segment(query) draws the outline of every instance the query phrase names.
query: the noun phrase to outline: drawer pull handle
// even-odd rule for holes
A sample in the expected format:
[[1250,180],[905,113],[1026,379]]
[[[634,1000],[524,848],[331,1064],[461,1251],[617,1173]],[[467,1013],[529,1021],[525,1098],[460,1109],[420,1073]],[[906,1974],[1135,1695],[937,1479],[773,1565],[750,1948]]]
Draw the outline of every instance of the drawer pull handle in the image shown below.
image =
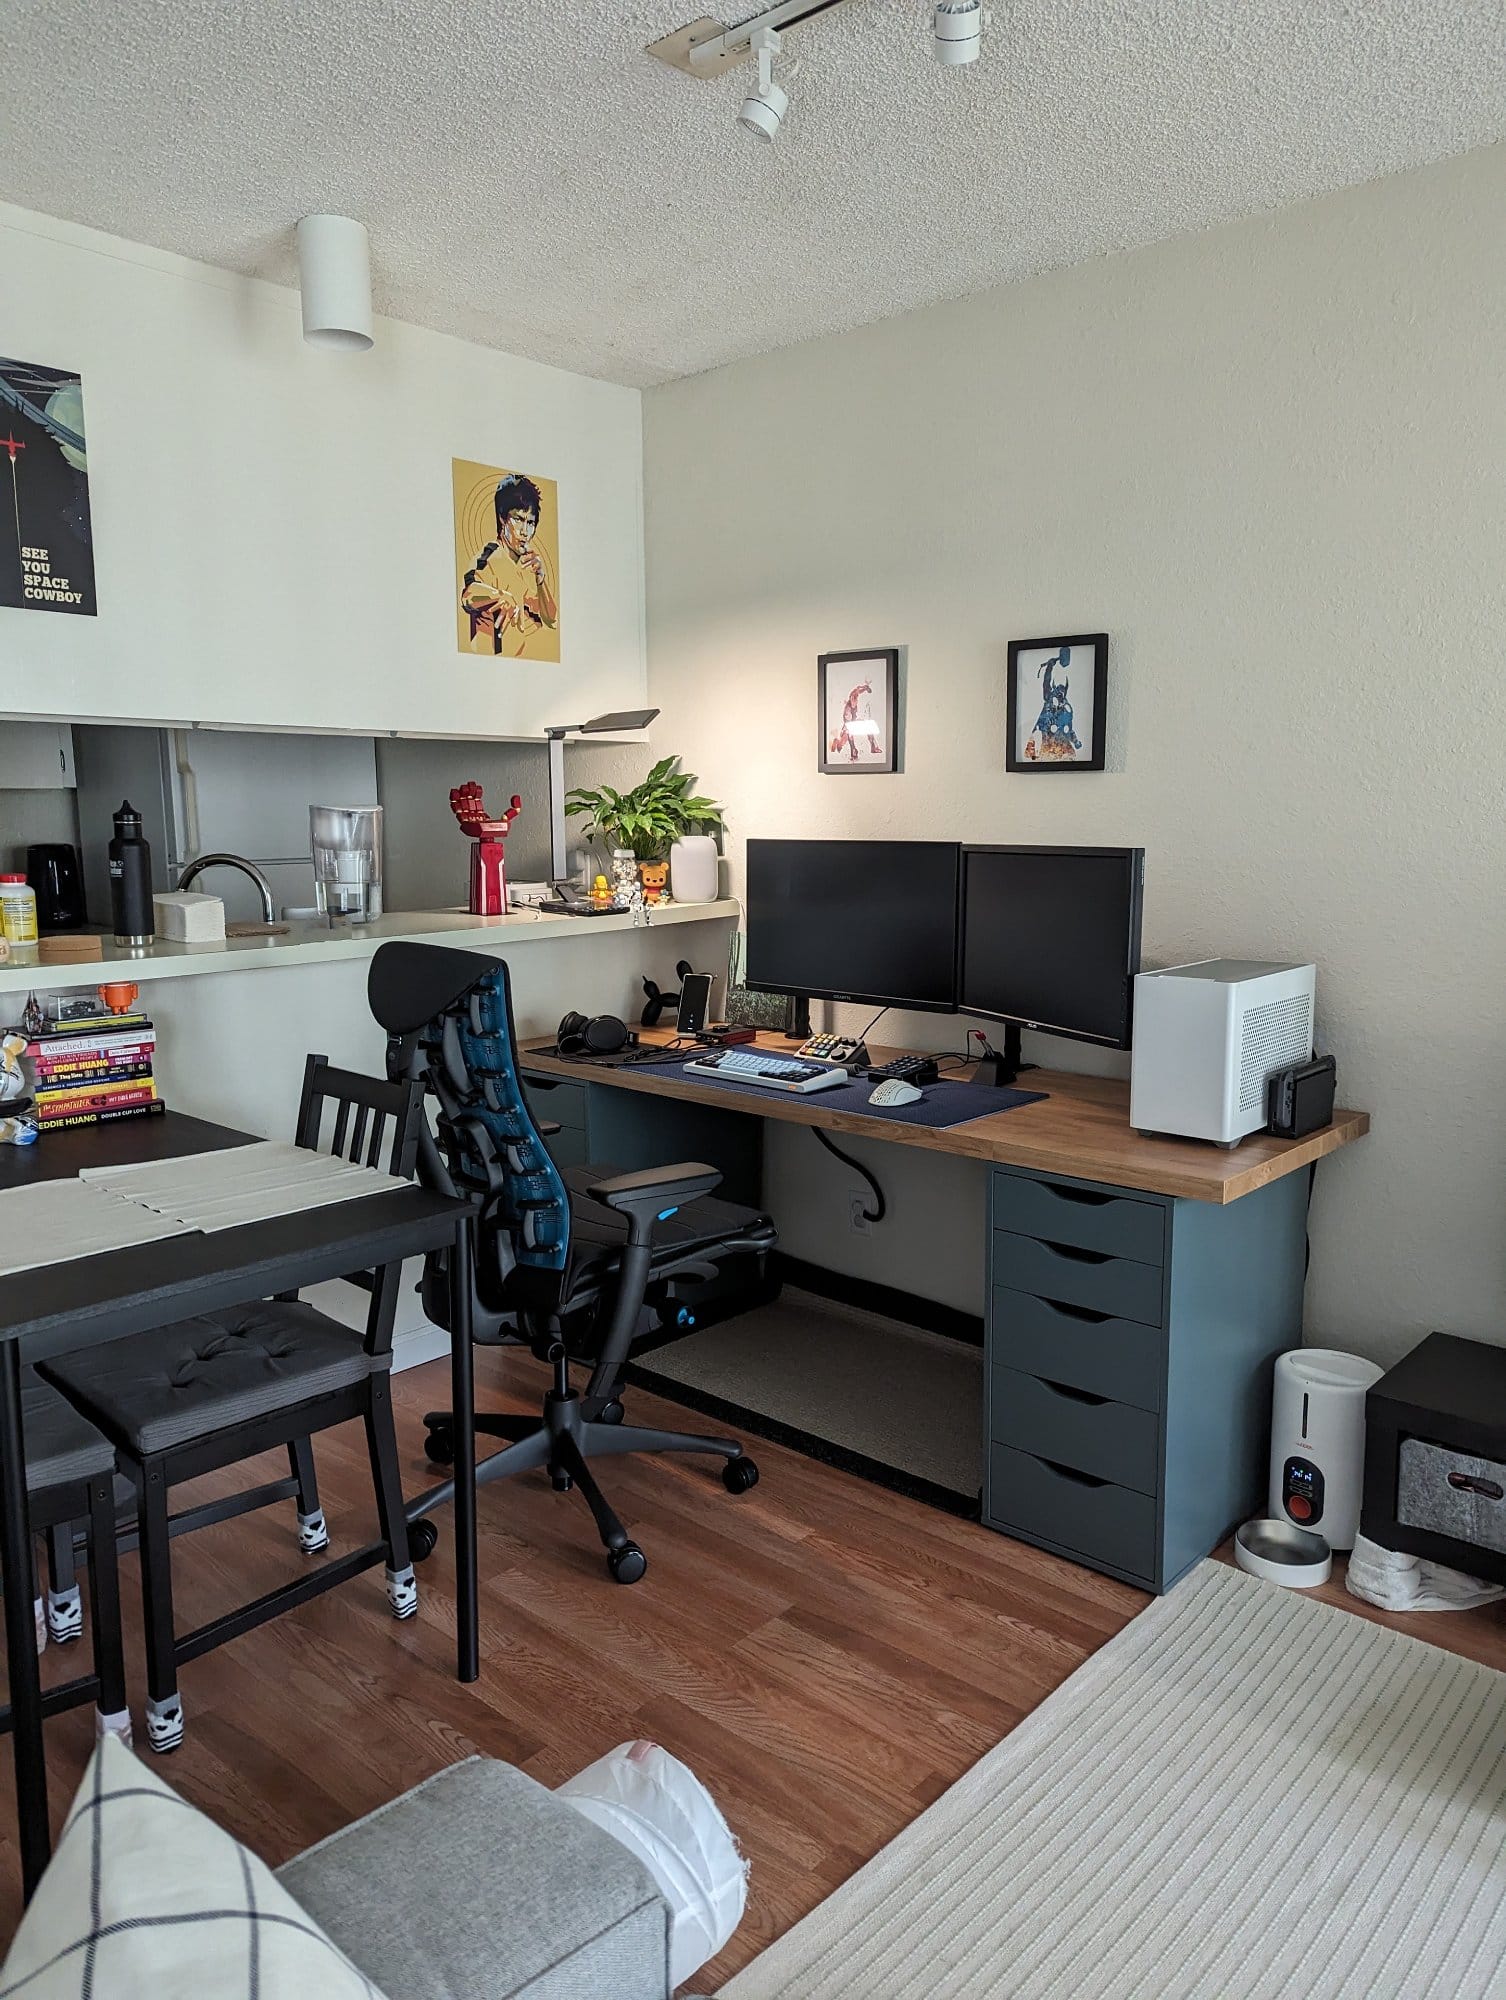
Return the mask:
[[1089,1475],[1069,1466],[1044,1458],[1038,1458],[1036,1461],[1063,1479],[1097,1490],[1110,1484],[1108,1480]]
[[1039,1377],[1043,1386],[1057,1396],[1089,1406],[1098,1407],[1107,1404],[1110,1399],[1105,1396],[1089,1392],[1073,1385],[1065,1384]]
[[1077,1246],[1066,1245],[1043,1241],[1043,1247],[1052,1254],[1070,1261],[1099,1265],[1113,1261],[1111,1253],[1090,1250]]
[[1113,1316],[1106,1313],[1056,1300],[1043,1299],[1039,1302],[1055,1313],[1095,1325],[1106,1324]]
[[1506,1497],[1506,1491],[1500,1483],[1483,1477],[1451,1471],[1447,1476],[1447,1484],[1456,1490],[1469,1492],[1492,1501],[1498,1501]]
[[1040,1183],[1052,1195],[1057,1199],[1088,1206],[1102,1206],[1117,1198],[1110,1195],[1090,1190],[1074,1189],[1050,1183]]

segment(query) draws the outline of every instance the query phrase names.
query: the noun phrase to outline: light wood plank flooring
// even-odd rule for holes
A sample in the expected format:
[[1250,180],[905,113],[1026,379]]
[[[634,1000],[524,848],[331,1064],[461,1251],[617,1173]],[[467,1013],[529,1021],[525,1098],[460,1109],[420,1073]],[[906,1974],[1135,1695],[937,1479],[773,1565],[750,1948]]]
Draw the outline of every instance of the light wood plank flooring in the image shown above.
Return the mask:
[[[696,1983],[711,1991],[902,1829],[1147,1602],[1134,1590],[755,1439],[763,1481],[749,1496],[730,1498],[707,1462],[621,1459],[602,1467],[606,1488],[649,1557],[649,1576],[627,1590],[609,1581],[587,1509],[535,1477],[481,1494],[482,1680],[468,1689],[453,1680],[453,1573],[447,1512],[437,1553],[421,1570],[421,1613],[401,1627],[387,1615],[380,1570],[186,1668],[181,1678],[189,1729],[184,1747],[158,1768],[178,1788],[275,1864],[457,1758],[477,1750],[510,1760],[551,1786],[624,1739],[649,1735],[686,1760],[715,1793],[752,1862],[749,1911],[734,1941]],[[297,1563],[289,1504],[175,1543],[181,1628],[283,1579]],[[317,1442],[323,1493],[336,1550],[369,1538],[371,1499],[360,1429],[347,1426]],[[446,1363],[396,1377],[398,1420],[409,1492],[427,1484],[420,1413],[448,1401]],[[1506,1615],[1491,1611],[1395,1623],[1499,1666],[1506,1665]],[[535,1408],[544,1374],[526,1355],[480,1351],[477,1401],[490,1408]],[[55,1822],[60,1820],[92,1744],[92,1719],[84,1710],[48,1725]],[[0,1935],[10,1937],[19,1909],[14,1839],[0,1834]],[[687,1428],[712,1427],[669,1404],[635,1392],[633,1419]],[[140,1666],[134,1557],[122,1574],[139,1721]],[[0,1750],[0,1827],[13,1825],[8,1751]],[[76,1671],[77,1649],[48,1650],[48,1679]]]

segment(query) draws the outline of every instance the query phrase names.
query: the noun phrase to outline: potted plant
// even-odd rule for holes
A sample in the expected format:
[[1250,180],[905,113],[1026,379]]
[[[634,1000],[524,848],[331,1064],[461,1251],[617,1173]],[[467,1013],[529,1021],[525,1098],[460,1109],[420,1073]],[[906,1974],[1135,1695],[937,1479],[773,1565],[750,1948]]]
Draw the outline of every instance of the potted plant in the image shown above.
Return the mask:
[[[565,813],[589,817],[589,836],[631,854],[640,865],[669,861],[675,872],[674,893],[679,900],[708,900],[715,894],[715,836],[724,826],[722,808],[712,799],[695,794],[696,776],[678,769],[679,758],[673,755],[659,760],[638,785],[623,793],[607,785],[594,790],[577,788],[566,795]],[[710,888],[705,887],[709,857]]]

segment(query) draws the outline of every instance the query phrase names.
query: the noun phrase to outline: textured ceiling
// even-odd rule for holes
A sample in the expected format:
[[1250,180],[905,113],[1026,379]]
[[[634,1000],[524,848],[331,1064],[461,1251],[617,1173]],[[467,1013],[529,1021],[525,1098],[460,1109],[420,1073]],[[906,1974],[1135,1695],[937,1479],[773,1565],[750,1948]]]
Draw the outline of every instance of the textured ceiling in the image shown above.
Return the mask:
[[[947,73],[934,62],[921,0],[856,0],[787,37],[801,61],[783,134],[763,147],[735,127],[746,67],[712,83],[665,69],[642,46],[701,12],[703,0],[120,0],[5,0],[4,117],[0,124],[0,194],[20,204],[252,274],[292,281],[292,222],[311,209],[344,211],[369,223],[382,310],[501,348],[626,383],[647,384],[1097,255],[1125,249],[1462,151],[1506,134],[1506,7],[1501,0],[999,0],[981,62]],[[728,12],[746,19],[759,0],[735,0]]]

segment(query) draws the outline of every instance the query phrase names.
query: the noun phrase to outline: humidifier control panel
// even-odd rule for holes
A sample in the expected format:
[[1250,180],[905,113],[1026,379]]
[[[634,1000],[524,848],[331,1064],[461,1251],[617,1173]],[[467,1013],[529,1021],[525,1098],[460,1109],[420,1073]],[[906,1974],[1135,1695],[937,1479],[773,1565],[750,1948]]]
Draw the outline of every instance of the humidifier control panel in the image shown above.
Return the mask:
[[1283,1508],[1288,1518],[1304,1527],[1314,1527],[1323,1518],[1324,1482],[1321,1470],[1309,1461],[1294,1456],[1287,1459],[1283,1468],[1281,1487]]

